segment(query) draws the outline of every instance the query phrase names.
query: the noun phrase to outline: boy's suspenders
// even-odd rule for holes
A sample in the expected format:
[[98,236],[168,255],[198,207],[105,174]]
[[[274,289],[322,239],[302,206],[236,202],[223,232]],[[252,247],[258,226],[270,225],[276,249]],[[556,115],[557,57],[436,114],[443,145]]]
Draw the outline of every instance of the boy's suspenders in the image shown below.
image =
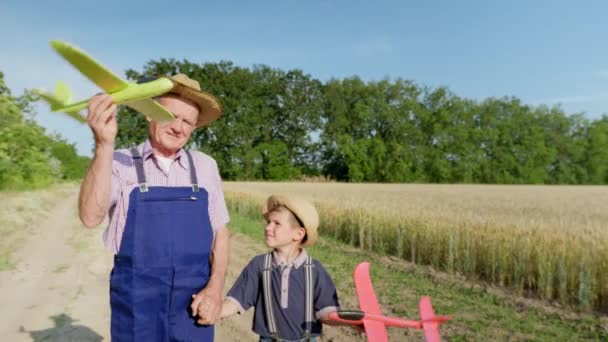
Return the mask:
[[[265,255],[264,268],[262,273],[263,293],[266,317],[268,324],[268,328],[271,333],[273,341],[280,341],[278,329],[272,303],[272,252]],[[307,256],[304,267],[305,267],[305,319],[306,317],[304,336],[303,341],[310,341],[313,318],[314,283],[314,265],[310,256]]]
[[306,341],[310,341],[313,319],[313,312],[314,290],[314,265],[310,256],[307,256],[304,266],[305,268],[305,308],[305,318],[306,320],[305,325],[304,338]]
[[271,283],[272,269],[272,254],[268,253],[265,257],[264,266],[262,277],[263,287],[263,295],[268,328],[271,333],[273,341],[278,341],[278,329],[276,325],[276,321],[273,310],[272,305],[271,293],[272,289]]

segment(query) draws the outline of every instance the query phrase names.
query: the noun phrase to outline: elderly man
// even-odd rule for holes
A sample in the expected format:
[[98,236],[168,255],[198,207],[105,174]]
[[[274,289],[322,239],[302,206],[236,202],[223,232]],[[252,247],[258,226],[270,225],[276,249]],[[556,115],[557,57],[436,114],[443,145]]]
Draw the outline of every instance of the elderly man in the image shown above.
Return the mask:
[[181,73],[170,78],[181,85],[175,91],[159,98],[158,102],[174,114],[176,119],[165,124],[149,120],[149,138],[136,148],[113,151],[117,132],[116,106],[108,94],[93,96],[88,105],[88,123],[95,137],[95,151],[93,160],[81,187],[79,201],[79,216],[86,227],[96,227],[109,215],[109,224],[103,236],[106,247],[115,253],[113,270],[110,276],[111,332],[112,341],[213,341],[213,325],[220,316],[228,254],[228,233],[226,228],[229,218],[221,187],[221,181],[215,160],[202,152],[183,150],[194,129],[205,125],[221,116],[223,110],[220,101],[210,94],[200,90],[199,84]]

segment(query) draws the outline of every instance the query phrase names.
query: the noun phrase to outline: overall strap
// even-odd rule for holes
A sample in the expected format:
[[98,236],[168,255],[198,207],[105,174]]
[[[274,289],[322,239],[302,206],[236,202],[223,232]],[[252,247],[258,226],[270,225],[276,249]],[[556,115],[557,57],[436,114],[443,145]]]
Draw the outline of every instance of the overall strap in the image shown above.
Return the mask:
[[193,192],[199,192],[199,190],[196,172],[194,165],[193,159],[191,155],[190,151],[185,151],[187,155],[189,165],[190,173],[190,179],[192,187]]
[[267,320],[268,328],[272,336],[272,341],[279,341],[279,337],[277,324],[273,309],[272,302],[272,253],[266,253],[264,261],[264,268],[262,273],[263,293],[266,316]]
[[139,182],[139,188],[141,192],[147,192],[148,188],[144,171],[143,160],[142,156],[140,155],[138,150],[136,146],[131,149],[133,162],[136,169],[138,184]]
[[313,320],[313,312],[314,290],[314,265],[311,256],[307,256],[304,267],[305,267],[305,302],[305,317],[306,321],[305,323],[304,340],[310,341],[311,337],[311,333]]

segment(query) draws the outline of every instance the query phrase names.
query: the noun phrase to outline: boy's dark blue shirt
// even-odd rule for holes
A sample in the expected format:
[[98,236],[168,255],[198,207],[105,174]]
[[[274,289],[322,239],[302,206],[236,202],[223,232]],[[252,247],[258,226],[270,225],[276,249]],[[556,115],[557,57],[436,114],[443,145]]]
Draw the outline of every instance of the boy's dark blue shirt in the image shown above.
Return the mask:
[[[289,340],[297,340],[303,337],[305,325],[305,269],[304,265],[307,254],[303,249],[299,256],[290,265],[281,265],[277,254],[273,251],[272,292],[273,308],[274,310],[280,337]],[[262,291],[262,272],[264,268],[264,254],[254,257],[244,269],[227,295],[227,299],[234,301],[241,313],[253,306],[255,310],[254,314],[253,331],[257,334],[263,336],[271,336],[267,324]],[[321,334],[322,325],[318,318],[324,314],[339,309],[339,304],[335,286],[330,276],[319,261],[313,259],[314,269],[314,295],[313,308],[316,320],[312,326],[312,336]]]

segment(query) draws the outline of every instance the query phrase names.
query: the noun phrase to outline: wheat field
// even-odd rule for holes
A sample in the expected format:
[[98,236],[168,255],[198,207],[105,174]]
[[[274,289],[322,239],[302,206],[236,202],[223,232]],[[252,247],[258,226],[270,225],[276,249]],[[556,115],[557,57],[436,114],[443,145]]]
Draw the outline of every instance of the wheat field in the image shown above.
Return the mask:
[[608,311],[608,186],[550,186],[381,184],[224,182],[224,188],[228,204],[232,210],[251,217],[259,217],[263,199],[271,193],[291,193],[312,200],[319,210],[321,217],[320,235],[334,238],[357,247],[399,257],[406,260],[512,289],[524,295],[536,297],[585,310]]

